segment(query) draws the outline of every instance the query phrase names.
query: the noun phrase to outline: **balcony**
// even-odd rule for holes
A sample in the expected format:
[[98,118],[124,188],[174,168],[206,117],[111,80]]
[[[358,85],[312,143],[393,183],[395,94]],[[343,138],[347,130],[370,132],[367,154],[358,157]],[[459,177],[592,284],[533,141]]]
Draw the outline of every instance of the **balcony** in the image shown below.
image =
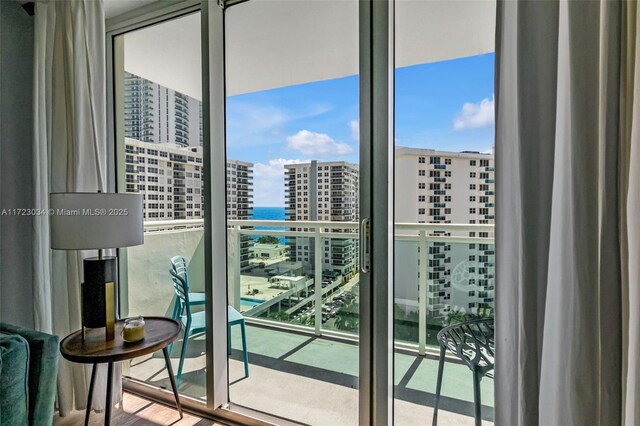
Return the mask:
[[[340,263],[357,263],[358,223],[347,222],[273,221],[229,220],[228,249],[230,260],[229,304],[235,306],[246,318],[250,368],[250,378],[244,378],[239,330],[233,326],[232,337],[233,350],[228,364],[231,402],[266,412],[286,415],[308,424],[357,424],[358,372],[357,316],[358,274],[343,265],[318,271],[314,269],[316,255],[325,260],[325,240],[345,247],[352,246],[351,254],[338,255]],[[395,422],[400,425],[416,424],[431,418],[437,368],[436,334],[452,303],[440,294],[449,294],[452,301],[464,298],[464,292],[473,290],[445,275],[444,270],[455,271],[463,258],[468,258],[470,244],[485,244],[489,250],[493,249],[493,239],[468,237],[469,231],[493,233],[493,225],[421,224],[396,224],[396,260],[396,283],[395,306]],[[145,244],[127,249],[128,276],[123,291],[125,315],[170,315],[174,300],[173,288],[166,280],[170,257],[181,254],[190,259],[189,273],[192,292],[204,289],[203,221],[199,220],[145,221]],[[473,424],[473,395],[471,373],[466,366],[451,359],[445,368],[440,424]],[[190,339],[180,391],[191,398],[205,400],[205,336],[195,336]],[[252,259],[239,261],[246,258],[247,241],[262,235],[271,235],[292,242],[292,253],[282,258],[259,262]],[[152,385],[170,388],[162,357],[157,354],[135,360],[124,369],[125,375]],[[492,421],[493,381],[481,381],[485,420]],[[482,279],[491,285],[474,291],[487,290],[493,286],[494,258],[489,256]],[[428,266],[428,259],[446,256],[457,259],[453,265]],[[294,286],[281,277],[290,274],[306,277]],[[181,343],[179,339],[172,353],[175,371],[179,360]],[[309,254],[295,255],[296,243],[309,248]],[[441,280],[427,279],[438,269]],[[319,239],[321,250],[314,250],[315,237]],[[442,253],[428,254],[438,246]]]

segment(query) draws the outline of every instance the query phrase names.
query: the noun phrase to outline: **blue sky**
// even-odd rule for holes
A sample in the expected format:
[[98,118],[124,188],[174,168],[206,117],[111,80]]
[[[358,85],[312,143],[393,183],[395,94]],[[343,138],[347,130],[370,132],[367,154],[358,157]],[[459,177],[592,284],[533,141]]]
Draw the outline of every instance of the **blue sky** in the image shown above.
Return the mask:
[[[358,162],[358,80],[357,75],[343,78],[310,83],[231,97],[227,98],[227,155],[229,159],[238,159],[254,163],[254,206],[284,206],[283,164],[313,160]],[[454,151],[470,150],[487,151],[492,148],[494,138],[493,111],[494,53],[396,69],[396,145]]]

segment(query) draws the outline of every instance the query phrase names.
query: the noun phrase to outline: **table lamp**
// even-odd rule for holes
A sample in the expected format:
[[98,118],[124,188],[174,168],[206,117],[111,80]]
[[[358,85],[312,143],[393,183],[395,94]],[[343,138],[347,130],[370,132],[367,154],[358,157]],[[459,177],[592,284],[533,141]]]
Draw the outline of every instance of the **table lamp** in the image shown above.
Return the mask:
[[98,328],[105,327],[105,341],[113,340],[115,336],[115,296],[117,281],[117,262],[115,256],[104,257],[104,249],[126,247],[143,244],[143,197],[139,194],[99,193],[50,193],[50,202],[51,248],[65,250],[91,250],[98,249],[98,257],[83,259],[84,281],[81,285],[81,306],[83,340],[86,328]]

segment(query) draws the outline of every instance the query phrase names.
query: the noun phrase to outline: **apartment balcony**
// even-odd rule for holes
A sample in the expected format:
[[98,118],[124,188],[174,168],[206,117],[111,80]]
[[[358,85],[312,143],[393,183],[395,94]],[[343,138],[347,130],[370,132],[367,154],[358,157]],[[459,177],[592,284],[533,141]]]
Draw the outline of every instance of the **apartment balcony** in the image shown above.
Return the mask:
[[[228,253],[230,260],[228,302],[245,315],[251,377],[244,378],[239,328],[232,327],[232,352],[229,363],[230,398],[233,403],[268,412],[277,407],[297,420],[310,424],[356,424],[358,393],[358,324],[357,303],[359,279],[354,267],[357,262],[358,224],[354,222],[269,221],[229,220]],[[436,335],[451,307],[451,300],[464,298],[465,285],[441,274],[440,280],[428,280],[429,274],[446,269],[441,265],[430,267],[427,261],[417,261],[420,255],[441,258],[445,253],[428,254],[432,247],[453,247],[445,255],[457,258],[452,270],[472,253],[468,244],[485,244],[488,249],[493,249],[493,238],[468,238],[469,230],[493,233],[493,225],[461,225],[397,224],[396,231],[396,275],[395,406],[396,424],[409,425],[431,419],[438,361]],[[128,269],[123,293],[126,315],[172,315],[174,291],[167,277],[170,257],[183,254],[188,260],[191,291],[204,290],[203,220],[145,221],[145,245],[126,249]],[[473,389],[470,369],[451,358],[445,368],[440,424],[473,425]],[[301,238],[310,246],[310,253],[298,257],[310,259],[311,270],[305,270],[304,261],[295,262],[296,253],[287,254],[289,262],[257,266],[247,256],[247,243],[262,234],[290,240]],[[189,397],[206,400],[204,336],[194,336],[189,341],[180,391]],[[124,367],[125,375],[135,380],[171,389],[161,354],[137,359]],[[336,256],[331,269],[313,270],[316,255],[324,262],[325,250],[314,251],[314,238],[319,238],[320,248],[328,238],[332,247],[354,247],[350,252]],[[270,289],[269,277],[288,273],[288,268],[304,275],[303,283],[293,289],[283,282]],[[481,383],[485,421],[493,418],[493,381],[484,379]],[[482,280],[493,282],[493,257],[489,257]],[[180,357],[181,337],[171,355],[176,369]],[[449,235],[431,235],[438,231]]]

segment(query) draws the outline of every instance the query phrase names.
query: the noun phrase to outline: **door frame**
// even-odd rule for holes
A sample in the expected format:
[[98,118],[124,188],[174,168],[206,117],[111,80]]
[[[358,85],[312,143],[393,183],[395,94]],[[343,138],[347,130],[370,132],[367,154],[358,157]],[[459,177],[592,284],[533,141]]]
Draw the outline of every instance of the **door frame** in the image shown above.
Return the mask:
[[393,425],[393,288],[394,205],[393,200],[394,163],[394,0],[360,0],[359,16],[360,28],[360,219],[369,221],[369,238],[361,238],[361,251],[368,245],[367,269],[360,265],[360,370],[359,425]]

